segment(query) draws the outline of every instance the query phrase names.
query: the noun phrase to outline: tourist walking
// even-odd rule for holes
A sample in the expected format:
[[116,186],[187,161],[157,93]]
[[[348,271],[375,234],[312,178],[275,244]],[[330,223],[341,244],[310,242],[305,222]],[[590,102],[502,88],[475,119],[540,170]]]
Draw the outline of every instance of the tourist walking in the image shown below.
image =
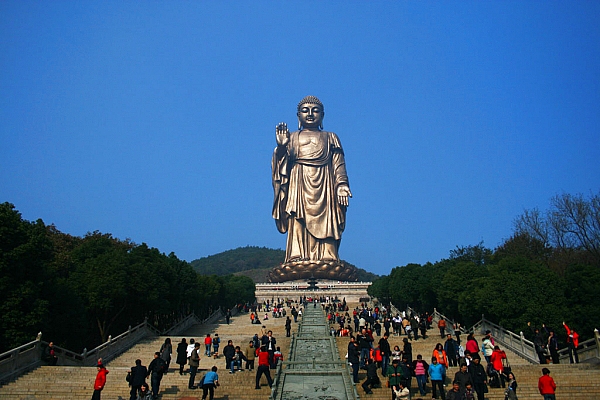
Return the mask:
[[153,397],[151,392],[147,383],[144,383],[141,387],[138,395],[136,399],[137,400],[153,400]]
[[567,326],[565,322],[562,323],[566,331],[567,337],[567,343],[569,354],[570,362],[571,364],[575,363],[579,363],[578,352],[577,354],[577,349],[579,345],[579,335],[576,331],[571,329]]
[[347,354],[348,363],[351,364],[352,370],[353,384],[358,384],[358,376],[360,360],[359,359],[359,352],[358,345],[356,342],[354,337],[351,337],[349,342]]
[[386,331],[383,336],[378,343],[382,360],[381,362],[382,374],[385,378],[386,371],[389,364],[391,353],[390,345],[388,339],[389,335]]
[[453,382],[452,388],[447,392],[446,396],[446,400],[462,400],[462,394],[463,394],[460,389],[460,385],[457,381]]
[[441,318],[438,322],[438,326],[440,333],[441,338],[444,339],[446,335],[445,334],[446,326],[446,322],[444,318]]
[[505,376],[503,372],[504,367],[502,360],[506,358],[506,354],[504,351],[500,350],[499,346],[495,346],[493,352],[491,356],[491,363],[495,372],[496,372],[500,381],[501,386],[504,388],[506,384],[505,383]]
[[483,400],[487,382],[487,375],[485,369],[481,363],[481,358],[474,358],[468,367],[468,370],[471,375],[474,389],[477,394],[478,398]]
[[196,389],[195,383],[195,379],[199,365],[200,360],[199,351],[200,347],[200,343],[195,343],[194,348],[191,353],[189,358],[190,374],[188,385],[188,389]]
[[205,374],[203,383],[202,388],[203,391],[202,400],[204,400],[207,398],[207,394],[209,394],[209,400],[213,400],[214,396],[214,392],[217,387],[220,386],[218,378],[217,370],[218,370],[217,366],[213,366],[210,371]]
[[171,340],[170,338],[166,338],[164,343],[161,345],[160,352],[161,356],[160,357],[162,358],[166,365],[164,373],[166,374],[168,371],[172,355],[172,347]]
[[285,327],[286,333],[286,337],[290,337],[291,335],[291,320],[289,316],[286,319]]
[[258,354],[258,366],[256,376],[256,382],[255,389],[261,389],[260,384],[260,380],[263,373],[266,377],[269,387],[272,387],[273,382],[270,373],[270,364],[269,360],[270,356],[267,350],[266,346],[262,346]]
[[211,355],[212,339],[210,335],[210,333],[208,333],[205,338],[204,340],[205,350],[205,355],[208,357],[212,356]]
[[482,343],[482,351],[486,361],[489,363],[491,362],[491,357],[494,351],[494,346],[492,343],[491,338],[488,334],[483,338]]
[[517,387],[517,382],[515,376],[512,372],[509,372],[507,377],[508,381],[506,390],[505,391],[505,399],[508,400],[517,400],[517,393],[516,395]]
[[538,384],[538,388],[540,393],[543,397],[544,400],[556,400],[555,394],[556,388],[557,387],[552,377],[550,377],[550,370],[547,368],[542,368],[542,375],[539,379]]
[[388,369],[386,373],[388,380],[388,385],[391,389],[392,395],[392,400],[396,400],[396,395],[393,387],[400,387],[401,384],[403,384],[403,368],[399,364],[399,360],[394,359]]
[[218,358],[219,353],[220,339],[220,338],[217,332],[212,339],[213,353],[213,357],[214,359]]
[[101,392],[104,388],[106,383],[106,377],[109,372],[102,363],[102,359],[99,359],[97,366],[97,373],[94,384],[94,390],[91,400],[101,400]]
[[367,372],[366,375],[366,379],[362,385],[363,390],[368,394],[372,394],[373,393],[371,389],[373,387],[380,384],[380,380],[377,373],[377,365],[372,359],[368,359],[366,367]]
[[254,362],[256,354],[256,349],[254,346],[254,342],[251,340],[245,350],[246,363],[245,368],[251,371],[254,369]]
[[548,349],[549,349],[553,365],[554,364],[559,364],[558,345],[558,341],[556,337],[554,330],[550,330],[548,340]]
[[439,363],[436,357],[431,358],[432,363],[429,368],[429,375],[431,379],[432,389],[432,398],[437,398],[437,390],[439,390],[442,400],[445,400],[444,384],[446,372],[445,366]]
[[480,358],[479,351],[479,346],[477,341],[472,333],[467,335],[467,342],[465,348],[466,351],[469,351],[472,356],[473,359],[478,358]]
[[53,342],[49,342],[48,346],[45,348],[43,358],[48,364],[50,366],[56,366],[58,361],[58,356],[57,356],[54,348],[54,344]]
[[179,364],[179,375],[183,375],[184,366],[187,364],[187,343],[185,338],[182,338],[181,342],[178,345],[176,350],[177,354],[176,363]]
[[265,336],[264,334],[261,340],[261,345],[265,347],[269,354],[269,362],[271,369],[275,369],[274,359],[274,355],[276,348],[276,338],[272,336],[272,332],[270,329]]
[[135,362],[135,366],[131,368],[130,372],[129,383],[131,387],[130,394],[130,400],[136,400],[139,392],[141,388],[146,382],[146,378],[148,374],[147,367],[143,366],[141,360],[137,359]]
[[418,386],[419,391],[422,396],[425,396],[426,392],[426,387],[427,377],[429,366],[422,358],[422,355],[418,354],[416,359],[413,363],[414,371]]
[[153,361],[150,364],[148,368],[148,374],[151,378],[152,394],[156,399],[160,390],[160,385],[163,375],[166,370],[166,364],[160,356],[160,352],[155,352]]
[[397,386],[393,386],[392,389],[392,399],[401,400],[406,400],[410,399],[410,391],[406,386],[405,388],[402,382]]

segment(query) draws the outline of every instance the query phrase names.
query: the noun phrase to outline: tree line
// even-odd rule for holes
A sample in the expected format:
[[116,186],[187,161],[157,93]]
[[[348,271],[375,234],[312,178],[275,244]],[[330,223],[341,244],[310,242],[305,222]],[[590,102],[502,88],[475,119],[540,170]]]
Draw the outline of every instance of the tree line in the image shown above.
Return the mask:
[[371,295],[393,303],[399,308],[408,305],[420,311],[431,311],[435,308],[446,316],[469,327],[485,315],[487,319],[515,332],[529,333],[528,322],[539,328],[543,323],[552,328],[564,341],[566,333],[562,326],[563,321],[579,332],[583,340],[592,337],[595,328],[600,328],[600,246],[600,194],[593,194],[589,196],[562,194],[551,199],[549,211],[543,212],[537,209],[527,210],[514,220],[514,233],[494,250],[487,248],[482,243],[458,248],[451,251],[448,258],[434,263],[412,264],[394,268],[389,274],[374,282],[368,291]]
[[254,300],[254,283],[248,277],[228,275],[222,276],[197,274],[188,262],[179,259],[172,253],[167,255],[144,244],[138,245],[128,240],[120,240],[107,233],[93,232],[81,237],[62,233],[52,225],[47,225],[40,219],[33,221],[24,220],[13,204],[3,202],[0,206],[0,309],[0,353],[33,340],[41,330],[44,339],[74,351],[92,348],[108,339],[109,335],[116,335],[146,319],[160,330],[170,326],[183,317],[193,313],[204,318],[220,306],[226,308],[236,304]]

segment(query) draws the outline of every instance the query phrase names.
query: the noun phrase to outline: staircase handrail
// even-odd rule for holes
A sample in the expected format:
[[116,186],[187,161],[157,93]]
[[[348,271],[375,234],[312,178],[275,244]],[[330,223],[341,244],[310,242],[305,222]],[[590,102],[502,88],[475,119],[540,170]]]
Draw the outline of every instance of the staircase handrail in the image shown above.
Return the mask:
[[392,316],[395,315],[401,314],[401,312],[394,304],[390,302],[390,311],[392,314]]
[[109,336],[108,340],[95,348],[89,351],[86,348],[82,354],[84,359],[80,366],[95,366],[98,359],[102,358],[104,364],[112,360],[124,352],[128,350],[141,340],[149,336],[159,336],[160,332],[148,322],[146,317],[144,322],[132,328],[131,327],[125,332],[113,338]]
[[[159,333],[145,320],[144,322],[135,327],[129,327],[127,331],[114,338],[110,336],[107,342],[102,344],[90,351],[84,350],[82,355],[56,345],[53,348],[62,365],[81,366],[94,366],[101,357],[105,363],[112,359],[136,343],[142,338],[153,334],[157,335]],[[35,340],[4,353],[0,354],[0,384],[4,384],[16,378],[26,372],[35,369],[43,364],[42,357],[43,350],[48,346],[49,342],[42,340],[42,333],[40,332]]]
[[[167,329],[160,333],[161,336],[167,336],[171,335],[175,336],[179,334],[187,329],[191,326],[203,322],[194,312],[180,321],[170,328]],[[219,309],[209,316],[207,319],[212,317],[213,315],[221,312]]]
[[489,321],[482,314],[482,319],[473,325],[467,332],[476,334],[478,332],[483,335],[489,330],[495,342],[533,364],[539,364],[539,359],[535,350],[535,346],[533,342],[525,338],[525,337],[522,331],[518,334]]
[[[193,313],[186,317],[171,328],[162,333],[149,323],[147,318],[141,323],[134,327],[129,326],[125,332],[115,337],[109,336],[108,340],[91,350],[84,349],[82,353],[77,353],[61,347],[54,345],[54,350],[58,357],[61,365],[78,366],[95,366],[99,358],[102,358],[103,363],[107,363],[132,347],[141,340],[149,336],[174,335],[197,323],[209,323],[223,315],[222,309],[218,309],[203,321]],[[42,332],[40,332],[35,340],[0,354],[0,386],[15,379],[25,373],[43,365],[42,354],[49,342],[42,340]],[[237,313],[235,308],[232,314]]]

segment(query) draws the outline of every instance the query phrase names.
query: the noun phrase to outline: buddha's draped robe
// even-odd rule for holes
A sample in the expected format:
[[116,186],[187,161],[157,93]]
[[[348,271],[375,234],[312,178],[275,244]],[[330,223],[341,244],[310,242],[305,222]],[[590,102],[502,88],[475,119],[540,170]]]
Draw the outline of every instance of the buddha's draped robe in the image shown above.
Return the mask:
[[338,204],[337,189],[340,184],[348,185],[343,149],[338,137],[333,132],[305,130],[291,133],[289,143],[285,146],[278,146],[274,151],[272,162],[272,175],[274,195],[273,217],[280,233],[288,233],[285,262],[300,260],[327,261],[339,260],[338,251],[342,233],[345,227],[345,219],[346,207]]

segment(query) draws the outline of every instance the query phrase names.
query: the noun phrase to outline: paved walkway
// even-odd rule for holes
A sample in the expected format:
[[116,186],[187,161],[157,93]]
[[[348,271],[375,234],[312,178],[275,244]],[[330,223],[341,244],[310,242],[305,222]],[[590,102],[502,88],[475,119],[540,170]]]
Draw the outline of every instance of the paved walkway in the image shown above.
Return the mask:
[[329,334],[329,326],[321,306],[314,307],[310,305],[305,309],[298,331],[291,343],[290,360],[285,362],[278,376],[277,383],[273,393],[273,399],[280,400],[353,400],[357,398],[356,393],[346,366],[346,362],[341,360],[337,348],[336,339]]

